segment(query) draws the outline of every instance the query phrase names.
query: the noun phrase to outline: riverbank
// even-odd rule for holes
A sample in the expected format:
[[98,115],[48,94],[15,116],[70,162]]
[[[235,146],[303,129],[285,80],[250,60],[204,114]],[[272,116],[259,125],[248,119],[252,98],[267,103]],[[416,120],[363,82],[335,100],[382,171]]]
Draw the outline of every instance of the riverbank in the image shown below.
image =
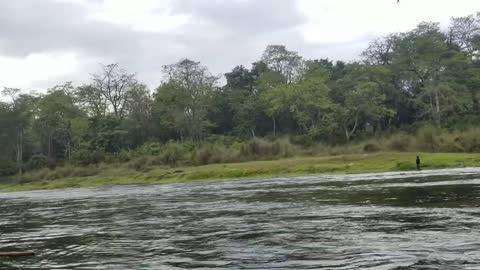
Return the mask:
[[[415,170],[415,157],[417,153],[393,152],[384,152],[383,153],[361,154],[312,157],[300,157],[267,161],[256,161],[250,162],[184,167],[153,167],[140,171],[130,169],[120,165],[102,168],[94,175],[79,177],[67,176],[56,179],[32,179],[32,177],[0,179],[0,191],[18,191],[83,187],[136,184],[158,184],[195,181],[209,181],[233,179],[261,178],[324,174],[348,174]],[[480,166],[480,153],[471,154],[463,153],[418,153],[422,159],[422,169],[434,169],[464,167],[475,167]],[[77,168],[80,172],[83,168]]]

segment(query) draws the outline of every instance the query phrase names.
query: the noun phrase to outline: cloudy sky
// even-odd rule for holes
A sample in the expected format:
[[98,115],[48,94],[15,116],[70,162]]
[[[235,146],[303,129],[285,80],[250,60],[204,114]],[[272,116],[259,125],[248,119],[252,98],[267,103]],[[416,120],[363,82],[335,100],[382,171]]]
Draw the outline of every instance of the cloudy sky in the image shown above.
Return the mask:
[[28,90],[41,90],[66,81],[72,81],[77,85],[88,82],[91,73],[97,71],[100,63],[118,62],[132,72],[136,72],[140,80],[153,88],[160,83],[162,65],[173,63],[185,57],[200,61],[209,67],[214,74],[222,74],[238,64],[248,65],[259,58],[264,48],[269,44],[283,44],[307,58],[329,58],[349,61],[356,59],[372,38],[389,33],[409,30],[422,21],[437,21],[446,26],[451,17],[473,14],[480,10],[479,0],[401,0],[397,5],[397,0],[134,0],[0,0],[0,87],[16,87]]

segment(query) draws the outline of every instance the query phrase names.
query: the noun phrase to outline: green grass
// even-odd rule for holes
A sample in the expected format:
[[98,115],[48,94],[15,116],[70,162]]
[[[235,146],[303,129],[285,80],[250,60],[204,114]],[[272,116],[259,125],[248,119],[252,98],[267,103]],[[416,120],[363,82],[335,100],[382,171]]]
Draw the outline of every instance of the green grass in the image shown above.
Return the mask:
[[[0,191],[15,191],[99,186],[112,185],[141,184],[158,184],[178,182],[224,180],[228,179],[259,178],[323,174],[345,174],[415,170],[415,155],[421,155],[423,169],[431,169],[480,166],[480,154],[456,153],[418,153],[396,152],[382,152],[378,153],[314,157],[300,157],[268,161],[254,161],[250,162],[184,167],[150,167],[140,172],[125,166],[109,166],[101,167],[92,171],[93,176],[85,172],[85,176],[70,176],[64,171],[61,175],[55,172],[65,170],[61,168],[51,172],[59,178],[47,179],[43,178],[35,179],[34,175],[26,176],[22,179],[13,178],[0,180]],[[73,168],[78,172],[80,168]]]

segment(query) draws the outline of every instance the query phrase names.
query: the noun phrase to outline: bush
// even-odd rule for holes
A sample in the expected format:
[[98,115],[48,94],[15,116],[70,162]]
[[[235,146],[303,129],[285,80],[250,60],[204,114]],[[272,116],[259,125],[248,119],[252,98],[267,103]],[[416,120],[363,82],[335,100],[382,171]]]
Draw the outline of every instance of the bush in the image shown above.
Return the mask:
[[314,145],[314,141],[311,136],[307,135],[296,135],[290,137],[290,141],[294,144],[300,145],[303,146],[307,146],[309,147]]
[[150,164],[150,163],[149,159],[145,156],[141,156],[131,161],[127,166],[137,171],[144,171]]
[[454,139],[454,143],[458,145],[465,152],[480,152],[480,130],[478,129],[473,129],[464,132],[459,135]]
[[185,159],[185,151],[180,144],[172,142],[168,142],[170,143],[165,144],[159,157],[160,157],[161,162],[166,165],[174,166],[178,165],[181,161]]
[[437,134],[441,133],[439,132],[441,131],[436,128],[431,126],[427,126],[418,130],[416,136],[416,143],[417,149],[425,151],[433,152],[437,151],[439,147],[439,143],[437,139]]
[[4,158],[0,158],[0,177],[9,176],[14,175],[17,171],[18,168],[16,163],[13,161],[9,159]]
[[399,152],[407,151],[410,149],[412,142],[412,137],[404,134],[400,134],[398,135],[394,135],[390,138],[387,146],[389,150],[396,151],[401,151]]
[[95,153],[92,151],[85,149],[78,149],[73,152],[71,158],[71,162],[78,165],[84,165],[94,164],[95,162]]
[[214,144],[226,146],[230,146],[240,141],[239,138],[233,136],[221,135],[211,135],[207,137],[206,142],[210,144]]
[[105,152],[104,151],[99,149],[95,150],[90,150],[86,148],[79,148],[81,149],[76,149],[72,154],[71,158],[71,162],[74,164],[80,165],[84,166],[92,164],[97,164],[101,162],[106,160]]
[[289,141],[284,139],[271,142],[260,139],[254,139],[240,145],[240,150],[240,154],[239,154],[242,159],[258,159],[286,157],[292,157],[297,151],[298,153],[298,148],[290,143]]
[[381,149],[379,145],[375,143],[368,143],[364,145],[363,150],[364,152],[371,153],[380,151]]
[[195,151],[193,160],[195,164],[200,165],[210,164],[215,163],[224,163],[231,162],[233,159],[229,156],[229,152],[234,151],[229,149],[224,146],[215,144],[213,145],[207,145],[202,147]]
[[163,146],[162,144],[158,143],[145,143],[147,144],[142,145],[138,151],[140,154],[145,155],[156,156],[160,154],[162,150]]
[[46,156],[42,154],[36,154],[31,157],[27,164],[27,168],[30,170],[36,170],[47,167],[48,163],[48,160]]
[[123,150],[119,152],[114,154],[112,157],[115,162],[124,163],[131,161],[134,158],[135,154],[131,151],[127,150]]

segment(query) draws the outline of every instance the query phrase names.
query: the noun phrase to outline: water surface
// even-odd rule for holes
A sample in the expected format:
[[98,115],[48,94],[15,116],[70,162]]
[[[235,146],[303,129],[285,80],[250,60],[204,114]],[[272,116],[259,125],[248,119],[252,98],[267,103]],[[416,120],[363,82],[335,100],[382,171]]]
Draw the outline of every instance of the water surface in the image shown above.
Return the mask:
[[458,169],[452,170],[334,176],[302,177],[281,179],[175,184],[152,186],[132,186],[9,193],[0,193],[0,250],[36,250],[37,256],[29,258],[0,258],[0,269],[255,269],[480,269],[480,169]]

